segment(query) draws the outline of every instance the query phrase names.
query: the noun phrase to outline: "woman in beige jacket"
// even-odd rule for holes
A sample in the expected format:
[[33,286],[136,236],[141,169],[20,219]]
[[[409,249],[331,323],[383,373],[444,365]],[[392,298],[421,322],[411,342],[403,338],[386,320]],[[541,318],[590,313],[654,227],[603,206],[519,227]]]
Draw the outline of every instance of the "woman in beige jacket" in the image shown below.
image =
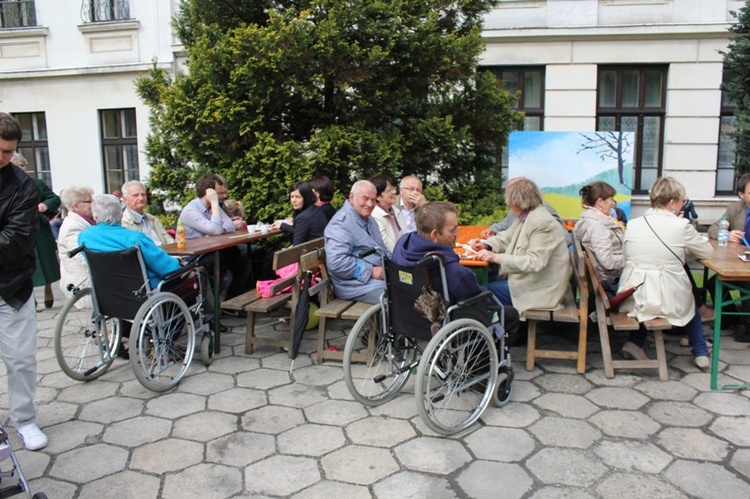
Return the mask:
[[518,217],[509,229],[485,241],[473,240],[471,244],[477,252],[477,258],[500,265],[500,274],[508,277],[489,283],[488,287],[505,304],[515,307],[523,319],[525,311],[531,309],[553,310],[559,308],[567,290],[572,268],[564,236],[557,221],[552,217],[542,203],[541,193],[535,183],[525,178],[516,178],[508,181],[505,199],[511,211]]

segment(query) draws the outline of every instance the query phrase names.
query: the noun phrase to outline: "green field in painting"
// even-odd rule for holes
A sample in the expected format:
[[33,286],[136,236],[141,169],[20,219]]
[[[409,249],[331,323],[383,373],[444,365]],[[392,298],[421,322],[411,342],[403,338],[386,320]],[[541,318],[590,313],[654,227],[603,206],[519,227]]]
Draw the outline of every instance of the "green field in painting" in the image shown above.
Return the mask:
[[[581,199],[579,196],[574,197],[556,193],[545,193],[543,196],[544,200],[549,204],[554,207],[557,212],[562,219],[578,219],[583,209]],[[615,197],[615,201],[619,202],[628,201],[628,196],[618,194]]]

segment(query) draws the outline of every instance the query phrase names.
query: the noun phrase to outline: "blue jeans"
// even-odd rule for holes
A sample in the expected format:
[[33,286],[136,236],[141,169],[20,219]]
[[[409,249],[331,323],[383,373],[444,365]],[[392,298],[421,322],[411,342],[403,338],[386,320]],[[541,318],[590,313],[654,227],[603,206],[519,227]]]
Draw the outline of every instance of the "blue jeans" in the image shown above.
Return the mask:
[[[704,356],[708,356],[708,349],[703,331],[702,320],[697,308],[695,314],[688,324],[683,327],[678,329],[687,334],[692,350],[693,357]],[[647,333],[643,328],[630,334],[629,341],[637,345],[642,348],[644,346]]]
[[507,279],[499,279],[499,280],[488,282],[487,288],[492,291],[494,295],[498,298],[503,305],[513,306],[512,300],[509,288],[509,284]]

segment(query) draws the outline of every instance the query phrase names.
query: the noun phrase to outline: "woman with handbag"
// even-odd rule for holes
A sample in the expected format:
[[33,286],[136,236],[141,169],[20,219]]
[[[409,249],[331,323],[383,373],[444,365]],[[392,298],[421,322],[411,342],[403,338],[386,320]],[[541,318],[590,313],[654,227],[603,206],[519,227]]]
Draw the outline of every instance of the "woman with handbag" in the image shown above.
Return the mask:
[[[672,177],[656,179],[650,193],[651,208],[644,215],[629,222],[624,242],[625,265],[620,279],[618,292],[643,283],[620,307],[621,311],[641,322],[655,318],[663,318],[676,327],[684,329],[692,349],[694,365],[704,371],[709,369],[708,349],[704,335],[701,317],[697,310],[690,280],[685,267],[687,259],[708,258],[712,253],[712,248],[707,238],[699,234],[687,219],[678,217],[685,194],[685,187]],[[642,329],[633,333],[623,347],[623,354],[636,359],[648,359],[643,348],[647,331]]]

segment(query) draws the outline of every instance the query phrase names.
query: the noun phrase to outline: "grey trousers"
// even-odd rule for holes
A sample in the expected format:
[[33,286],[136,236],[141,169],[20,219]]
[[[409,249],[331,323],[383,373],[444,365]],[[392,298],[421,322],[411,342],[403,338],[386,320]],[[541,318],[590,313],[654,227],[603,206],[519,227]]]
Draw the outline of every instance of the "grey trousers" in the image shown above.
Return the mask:
[[17,427],[35,422],[37,407],[34,401],[36,389],[36,352],[37,326],[35,302],[33,292],[29,299],[19,310],[15,310],[0,298],[0,356],[6,366],[8,381],[9,407],[9,421]]

